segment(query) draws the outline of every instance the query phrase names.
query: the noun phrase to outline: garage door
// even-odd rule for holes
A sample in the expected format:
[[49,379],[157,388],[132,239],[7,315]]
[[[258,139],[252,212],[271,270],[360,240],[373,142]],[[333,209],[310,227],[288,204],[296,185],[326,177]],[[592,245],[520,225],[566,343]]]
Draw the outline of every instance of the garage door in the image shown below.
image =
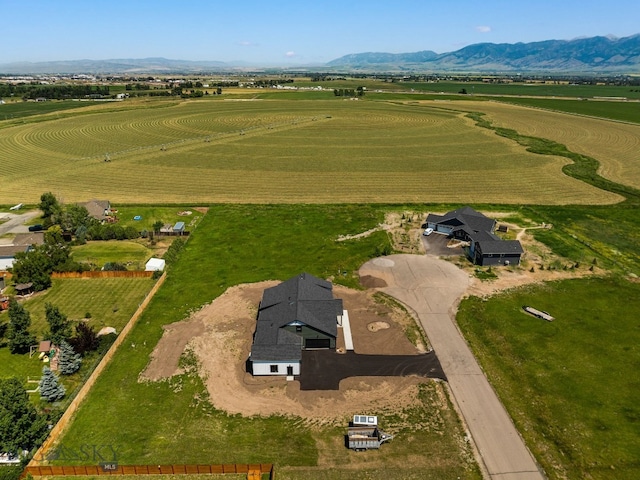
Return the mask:
[[324,339],[306,339],[305,344],[305,348],[308,349],[326,349],[330,348],[330,339],[326,338]]

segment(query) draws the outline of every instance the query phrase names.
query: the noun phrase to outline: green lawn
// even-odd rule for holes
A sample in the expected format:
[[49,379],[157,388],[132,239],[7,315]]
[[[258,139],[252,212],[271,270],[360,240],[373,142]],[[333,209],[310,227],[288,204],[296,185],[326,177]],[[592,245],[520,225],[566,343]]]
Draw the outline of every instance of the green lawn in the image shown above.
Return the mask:
[[40,338],[48,328],[44,312],[46,303],[50,303],[58,307],[70,319],[75,320],[84,319],[88,312],[91,316],[89,323],[97,329],[107,326],[115,327],[119,332],[128,321],[153,285],[155,280],[148,278],[100,278],[96,279],[53,279],[53,284],[50,289],[35,296],[25,302],[24,306],[30,312],[32,320],[32,329]]
[[79,262],[92,264],[100,268],[106,263],[111,262],[119,262],[127,265],[129,270],[144,270],[145,262],[152,256],[153,251],[138,242],[132,241],[122,241],[112,240],[110,241],[92,241],[80,246],[73,247],[72,252],[72,260]]
[[[88,312],[91,316],[88,323],[98,330],[105,326],[113,326],[119,332],[130,318],[153,285],[154,280],[147,278],[108,278],[106,279],[54,279],[51,288],[30,298],[24,304],[32,319],[31,331],[35,334],[38,341],[43,339],[48,329],[45,314],[45,303],[49,302],[56,306],[70,319],[76,321],[84,318]],[[42,364],[37,360],[37,355],[30,359],[28,354],[12,356],[5,342],[0,348],[0,377],[16,376],[21,379],[29,377],[41,377]],[[0,314],[0,321],[8,321],[7,312]],[[35,388],[35,385],[27,385],[27,388]]]
[[[199,212],[192,207],[182,205],[170,206],[138,205],[122,205],[114,204],[113,207],[118,211],[117,215],[119,219],[118,224],[124,227],[129,226],[133,226],[140,231],[144,230],[153,231],[153,226],[155,222],[160,221],[166,224],[174,224],[181,221],[185,222],[186,230],[193,230],[197,224],[202,218],[203,214]],[[185,213],[190,212],[192,214],[184,215],[178,215],[178,213]],[[139,216],[139,221],[133,218]]]
[[[640,366],[640,330],[637,325],[640,314],[640,284],[612,277],[565,281],[536,287],[522,288],[484,300],[473,297],[462,302],[458,316],[459,325],[535,456],[552,478],[636,479],[640,470],[637,454],[640,450],[640,384],[637,373]],[[526,314],[520,309],[525,304],[552,313],[556,320],[549,323]]]

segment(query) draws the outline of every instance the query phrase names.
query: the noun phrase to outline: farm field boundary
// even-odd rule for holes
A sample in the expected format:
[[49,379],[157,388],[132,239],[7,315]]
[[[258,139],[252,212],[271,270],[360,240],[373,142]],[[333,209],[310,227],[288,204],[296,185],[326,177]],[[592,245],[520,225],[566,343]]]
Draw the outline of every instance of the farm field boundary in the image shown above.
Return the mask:
[[249,478],[259,478],[263,474],[269,474],[270,479],[275,478],[273,464],[212,464],[208,465],[121,465],[115,466],[114,470],[108,470],[100,466],[93,465],[89,466],[27,466],[22,474],[21,479],[29,475],[34,477],[67,476],[98,476],[102,475],[109,476],[136,475],[180,475],[209,474],[238,474],[246,473]]
[[117,350],[142,314],[153,297],[157,292],[164,282],[166,278],[166,271],[158,280],[111,346],[73,400],[71,402],[58,422],[51,430],[48,437],[38,450],[31,461],[28,466],[38,467],[35,459],[40,458],[46,458],[46,453],[55,443],[58,438],[72,418],[79,406]]
[[599,163],[597,173],[610,181],[640,189],[640,162],[637,153],[640,148],[640,125],[581,115],[574,113],[562,112],[502,102],[462,102],[453,104],[451,101],[447,108],[452,110],[473,111],[484,113],[495,128],[513,129],[520,135],[551,140],[565,146],[569,150],[578,154],[596,159]]

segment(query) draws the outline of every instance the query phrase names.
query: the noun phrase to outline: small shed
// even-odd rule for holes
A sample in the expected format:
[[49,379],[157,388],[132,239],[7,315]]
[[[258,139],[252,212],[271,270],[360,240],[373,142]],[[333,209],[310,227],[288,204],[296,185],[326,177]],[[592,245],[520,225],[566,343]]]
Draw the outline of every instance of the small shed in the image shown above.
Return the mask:
[[156,258],[152,258],[147,261],[147,262],[145,266],[145,271],[163,271],[165,267],[165,260],[163,259]]
[[181,221],[178,221],[173,227],[173,232],[176,234],[182,235],[184,233],[185,229],[185,222]]

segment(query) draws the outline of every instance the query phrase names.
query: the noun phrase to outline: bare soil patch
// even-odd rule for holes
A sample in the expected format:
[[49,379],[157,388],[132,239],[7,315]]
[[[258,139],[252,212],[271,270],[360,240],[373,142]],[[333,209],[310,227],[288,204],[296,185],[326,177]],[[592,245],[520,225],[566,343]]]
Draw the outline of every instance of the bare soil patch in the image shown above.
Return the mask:
[[[424,377],[355,377],[342,380],[339,391],[301,391],[298,381],[287,381],[283,378],[269,377],[255,377],[245,372],[245,364],[249,354],[254,330],[258,304],[264,289],[276,285],[276,280],[235,286],[185,320],[166,326],[164,334],[153,353],[150,363],[140,377],[141,381],[160,380],[182,373],[179,364],[180,356],[188,349],[197,356],[201,375],[207,387],[212,404],[218,409],[247,416],[280,414],[302,416],[309,423],[318,425],[340,421],[357,411],[408,406],[417,400],[417,385],[425,381]],[[354,290],[335,285],[334,294],[342,300],[349,313],[355,352],[363,354],[407,355],[419,353],[419,349],[410,343],[403,330],[403,323],[414,321],[406,312],[375,301],[372,292]],[[338,347],[344,346],[343,338],[338,339]],[[370,329],[370,325],[387,327]]]

